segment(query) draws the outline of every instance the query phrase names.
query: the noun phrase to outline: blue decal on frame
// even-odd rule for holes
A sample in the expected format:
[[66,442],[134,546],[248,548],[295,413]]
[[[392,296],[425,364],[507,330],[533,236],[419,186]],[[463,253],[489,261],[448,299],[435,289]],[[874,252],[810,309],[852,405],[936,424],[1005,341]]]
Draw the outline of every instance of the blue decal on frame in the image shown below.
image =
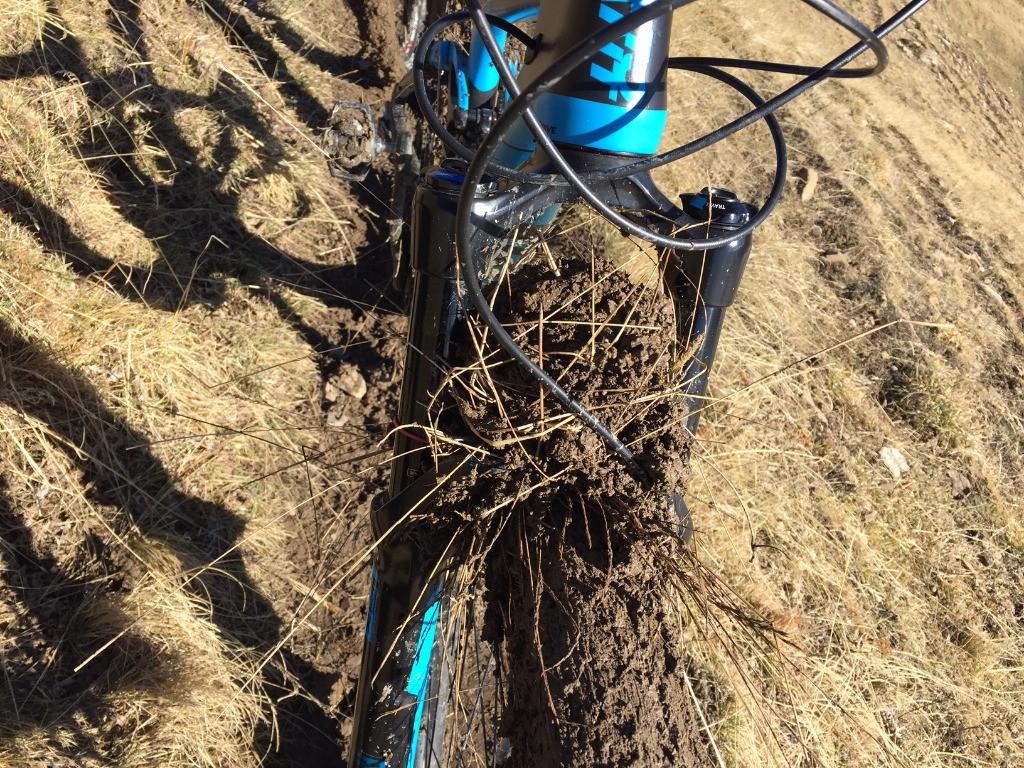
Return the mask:
[[376,628],[376,624],[380,598],[380,581],[378,572],[375,565],[371,572],[371,587],[365,633],[365,640],[372,641]]

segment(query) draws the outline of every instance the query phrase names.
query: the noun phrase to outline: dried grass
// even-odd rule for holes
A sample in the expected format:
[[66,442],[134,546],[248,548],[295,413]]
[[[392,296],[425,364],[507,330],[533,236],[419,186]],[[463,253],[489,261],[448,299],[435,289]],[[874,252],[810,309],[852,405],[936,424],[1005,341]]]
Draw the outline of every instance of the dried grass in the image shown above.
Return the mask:
[[[308,499],[310,449],[318,441],[319,374],[309,347],[262,293],[266,287],[207,267],[188,234],[160,226],[158,210],[137,216],[156,189],[201,232],[212,204],[243,199],[238,215],[262,233],[250,235],[255,250],[269,251],[273,238],[306,237],[290,229],[299,212],[345,225],[322,196],[310,202],[302,190],[321,177],[316,157],[304,157],[266,140],[275,116],[238,106],[201,59],[208,54],[271,92],[274,87],[192,6],[121,3],[105,14],[84,3],[5,5],[0,50],[16,73],[0,82],[0,392],[0,519],[5,577],[0,589],[5,669],[0,697],[0,764],[259,765],[277,740],[277,700],[285,688],[300,696],[276,644],[289,628],[276,625],[260,591],[282,571],[288,520]],[[307,300],[278,285],[283,302]],[[137,183],[140,195],[124,196]]]
[[[935,6],[902,36],[892,68],[875,83],[834,87],[785,109],[796,169],[813,166],[823,179],[809,201],[800,201],[798,186],[757,238],[746,280],[728,322],[697,451],[692,495],[700,560],[781,630],[792,646],[782,646],[774,667],[739,684],[734,663],[709,643],[689,646],[707,654],[704,666],[725,700],[711,726],[727,765],[884,765],[1014,764],[1022,755],[1021,689],[1013,679],[1018,646],[1015,611],[1021,540],[1019,488],[1022,465],[1019,445],[1017,373],[993,376],[991,369],[1020,371],[1018,282],[1012,241],[1020,236],[1018,221],[995,222],[976,189],[1019,202],[1019,194],[1001,186],[1014,175],[993,168],[1006,134],[981,124],[986,108],[1019,121],[959,41],[922,34],[922,28],[956,30],[960,23]],[[715,53],[724,35],[743,35],[740,52],[764,57],[778,46],[755,37],[760,15],[707,10],[718,26],[712,41],[691,32],[706,27],[693,18],[678,42],[689,52]],[[711,164],[717,175],[737,166],[740,188],[763,193],[758,177],[745,175],[758,149],[755,138]],[[953,79],[970,78],[988,107],[981,109],[935,83],[938,70]],[[880,449],[892,445],[906,457],[911,470],[895,479],[882,464]],[[970,125],[970,143],[938,144],[933,126]],[[797,55],[812,55],[794,26],[780,31]],[[735,657],[756,660],[764,653],[755,645]],[[966,177],[979,185],[969,193],[957,179]],[[966,145],[974,161],[955,156]]]
[[[263,643],[251,637],[255,619],[236,599],[280,578],[286,517],[330,494],[324,483],[307,492],[320,377],[307,345],[279,309],[316,312],[315,265],[350,259],[357,210],[340,210],[308,142],[310,131],[276,80],[195,7],[157,0],[140,3],[145,51],[88,3],[15,0],[0,10],[0,58],[23,66],[0,83],[0,456],[4,581],[0,588],[4,673],[0,681],[0,764],[258,765],[275,740],[275,709],[265,685],[291,632],[321,605],[338,612],[343,580],[359,563],[325,562],[289,622]],[[723,765],[1016,765],[1024,749],[1020,674],[1022,356],[1021,165],[1019,51],[998,41],[1019,39],[1020,13],[986,1],[967,14],[931,6],[895,46],[893,67],[877,82],[830,85],[784,113],[795,168],[820,172],[818,191],[806,202],[794,190],[760,234],[740,297],[729,319],[695,457],[691,498],[701,578],[680,604],[690,684]],[[692,6],[678,15],[678,52],[815,59],[842,42],[837,35],[808,35],[805,12],[786,9],[765,29],[763,7],[743,1],[729,8]],[[753,198],[767,189],[765,136],[754,132],[658,175],[667,190],[723,184]],[[115,174],[135,172],[170,196],[178,179],[195,196],[179,212],[208,236],[200,244],[136,215]],[[739,103],[673,75],[679,98],[670,140],[703,133]],[[318,68],[274,43],[273,49],[313,102],[330,103],[333,84]],[[257,271],[238,267],[273,249],[305,259],[271,287],[282,303],[273,306]],[[223,254],[206,210],[221,205],[248,228],[246,247]],[[327,14],[288,7],[279,15],[323,49]],[[715,602],[757,610],[785,642],[711,609]],[[59,76],[45,70],[73,39],[80,45],[88,69]],[[188,538],[176,526],[182,513],[211,513],[206,542]],[[879,459],[885,445],[899,449],[911,470],[895,479]],[[326,244],[304,226],[329,221],[334,237]],[[93,680],[71,697],[56,682]],[[719,614],[718,627],[693,620]]]

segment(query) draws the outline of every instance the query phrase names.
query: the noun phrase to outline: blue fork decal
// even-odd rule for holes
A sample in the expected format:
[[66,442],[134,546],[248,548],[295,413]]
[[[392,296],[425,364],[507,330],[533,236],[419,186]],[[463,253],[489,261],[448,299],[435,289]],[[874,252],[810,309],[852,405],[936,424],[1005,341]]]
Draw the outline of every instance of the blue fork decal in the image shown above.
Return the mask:
[[436,599],[424,615],[417,644],[416,654],[412,667],[406,689],[407,693],[415,696],[417,701],[407,768],[413,768],[415,761],[429,677],[430,667],[440,608],[440,600]]

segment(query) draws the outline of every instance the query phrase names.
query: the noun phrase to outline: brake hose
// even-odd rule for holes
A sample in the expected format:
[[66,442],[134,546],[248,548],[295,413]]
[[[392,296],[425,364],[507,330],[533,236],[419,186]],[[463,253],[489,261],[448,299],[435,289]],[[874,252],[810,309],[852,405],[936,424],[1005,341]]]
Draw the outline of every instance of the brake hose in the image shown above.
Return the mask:
[[[761,224],[781,197],[786,167],[784,141],[773,111],[828,77],[838,73],[845,77],[869,76],[883,70],[889,58],[879,40],[928,0],[912,2],[874,33],[826,0],[804,0],[861,38],[861,42],[821,68],[737,60],[678,57],[668,65],[713,77],[741,92],[756,107],[747,114],[693,142],[664,154],[602,174],[575,174],[536,119],[529,107],[543,89],[574,69],[604,45],[647,21],[693,0],[665,0],[638,10],[580,43],[541,74],[525,91],[518,87],[478,0],[470,0],[470,16],[513,99],[475,154],[448,134],[452,142],[472,158],[465,180],[456,221],[456,237],[458,256],[469,298],[487,326],[504,349],[547,389],[567,410],[598,434],[631,468],[646,476],[646,472],[625,445],[545,372],[514,342],[490,309],[476,275],[469,239],[472,199],[485,172],[496,172],[500,177],[506,169],[488,162],[500,140],[521,116],[566,182],[601,214],[627,232],[665,247],[680,250],[702,250],[720,246],[745,235]],[[587,184],[602,175],[610,179],[624,177],[630,168],[651,168],[711,145],[761,119],[767,120],[777,155],[776,179],[768,199],[746,226],[723,237],[700,240],[667,237],[645,229],[609,208]],[[742,81],[717,69],[711,63],[807,75],[805,79],[767,102]],[[870,48],[877,56],[873,68],[843,69],[846,65]],[[421,67],[417,67],[417,97],[426,92]],[[510,175],[533,181],[550,175],[516,173]],[[435,24],[420,43],[424,55],[432,37]],[[440,124],[428,104],[424,112]]]

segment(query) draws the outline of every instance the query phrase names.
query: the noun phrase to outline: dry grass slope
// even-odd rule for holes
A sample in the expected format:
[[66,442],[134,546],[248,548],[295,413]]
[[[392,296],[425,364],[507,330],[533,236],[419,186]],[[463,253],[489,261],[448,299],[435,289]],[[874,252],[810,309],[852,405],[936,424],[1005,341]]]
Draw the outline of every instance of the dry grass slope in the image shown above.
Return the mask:
[[[787,664],[749,667],[759,696],[739,693],[718,707],[714,725],[727,765],[1017,765],[1024,754],[1020,669],[1024,535],[1021,523],[1024,276],[1020,261],[1022,149],[1019,33],[1024,29],[1024,8],[978,1],[967,15],[936,4],[896,36],[892,68],[875,82],[831,84],[784,111],[795,176],[787,200],[760,237],[721,351],[721,367],[695,459],[698,537],[706,563],[788,634]],[[820,60],[843,40],[804,33],[808,13],[797,5],[769,19],[751,3],[738,10],[711,8],[680,31],[677,48],[729,55],[778,56],[780,49],[805,60]],[[697,158],[690,172],[763,193],[761,140],[752,136],[710,158]],[[894,448],[907,460],[898,477],[885,466]],[[866,1],[850,7],[880,20],[883,10]],[[723,676],[737,674],[712,657],[708,663]]]
[[[349,583],[364,536],[360,517],[375,478],[374,443],[386,430],[385,411],[351,394],[353,379],[390,392],[399,324],[375,306],[387,267],[374,249],[357,250],[378,235],[381,188],[341,189],[327,177],[311,141],[333,98],[380,100],[379,80],[361,56],[359,19],[339,3],[139,0],[9,0],[0,15],[0,765],[289,765],[338,752],[360,637],[361,582]],[[786,633],[777,653],[738,634],[732,646],[692,642],[690,681],[725,766],[1019,765],[1024,757],[1024,533],[1020,495],[1024,465],[1024,204],[1018,182],[1024,175],[1024,9],[1019,2],[971,0],[955,8],[935,3],[892,42],[893,64],[881,80],[827,85],[783,113],[796,176],[778,213],[760,234],[726,337],[694,460],[693,500],[699,557],[707,570]],[[843,44],[842,36],[819,31],[805,5],[736,0],[726,5],[693,5],[677,15],[678,52],[817,61]],[[664,174],[667,189],[720,184],[754,195],[767,189],[766,142],[756,130]],[[738,105],[682,76],[671,138],[697,135]],[[878,21],[896,4],[854,0],[850,10]]]
[[[314,326],[340,279],[359,281],[352,242],[365,239],[351,199],[326,178],[312,141],[333,95],[375,94],[356,39],[335,30],[358,28],[324,9],[262,4],[258,13],[212,0],[197,3],[112,1],[108,4],[21,0],[3,5],[0,40],[0,555],[4,575],[0,588],[0,765],[259,765],[269,754],[280,765],[337,749],[338,722],[328,715],[347,693],[348,678],[322,648],[344,660],[354,653],[359,604],[330,572],[343,569],[330,542],[347,538],[353,518],[329,515],[350,476],[344,468],[325,473],[324,448],[345,435],[338,426],[327,441],[321,410],[323,351],[332,346]],[[343,619],[329,639],[317,624],[336,614]]]

